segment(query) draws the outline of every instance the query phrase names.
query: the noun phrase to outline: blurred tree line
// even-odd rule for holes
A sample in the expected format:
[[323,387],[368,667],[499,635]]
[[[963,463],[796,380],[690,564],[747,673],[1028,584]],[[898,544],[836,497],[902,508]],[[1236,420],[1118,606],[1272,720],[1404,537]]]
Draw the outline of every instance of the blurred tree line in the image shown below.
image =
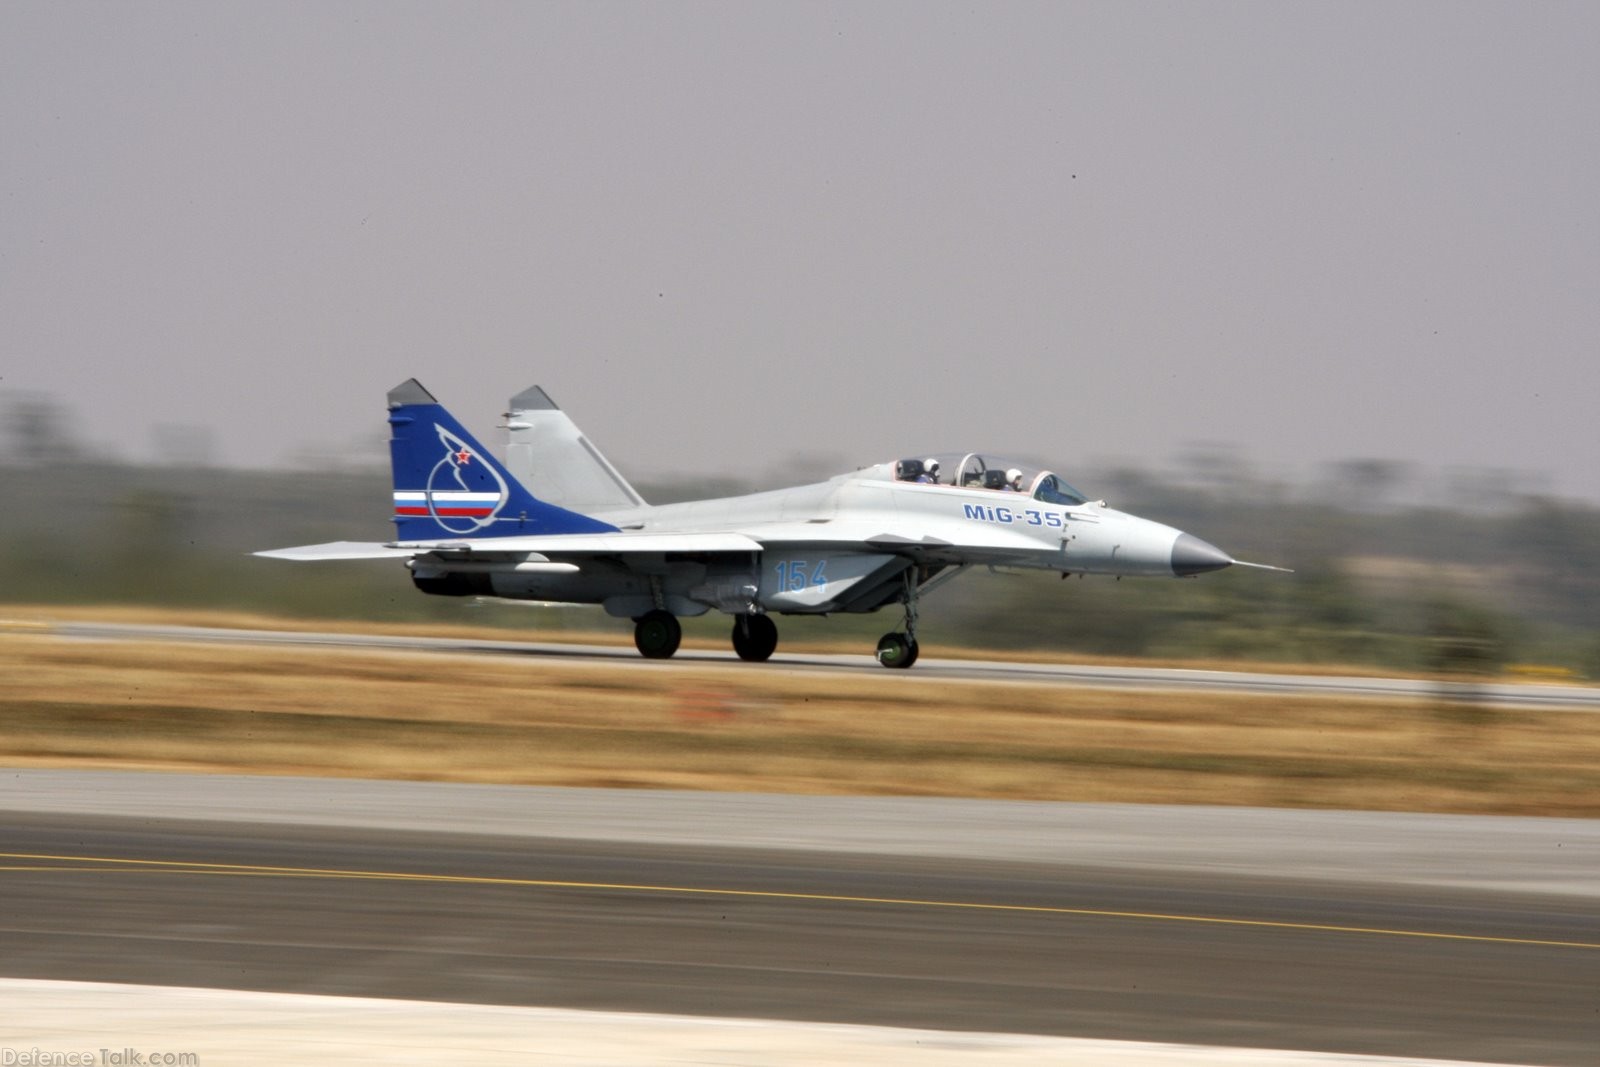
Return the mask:
[[[1454,500],[1424,502],[1405,467],[1370,459],[1337,465],[1316,485],[1292,486],[1260,475],[1227,449],[1208,448],[1164,473],[1120,467],[1062,473],[1112,505],[1186,529],[1243,559],[1294,567],[1293,576],[1236,568],[1185,581],[1082,578],[1032,573],[966,574],[922,603],[926,639],[995,648],[1060,650],[1094,655],[1359,664],[1395,668],[1481,672],[1512,663],[1545,664],[1600,678],[1600,509],[1547,496],[1515,494],[1513,480],[1488,475],[1463,480]],[[29,396],[0,411],[8,447],[0,461],[0,602],[148,604],[380,620],[466,619],[488,625],[627,629],[596,609],[538,610],[511,606],[473,612],[469,602],[419,595],[393,561],[293,565],[251,557],[257,549],[334,540],[381,540],[390,537],[388,470],[241,471],[182,462],[142,467],[111,460],[76,441],[50,402]],[[796,636],[873,636],[897,624],[897,615],[784,620],[784,632]],[[771,487],[734,481],[638,486],[655,503]],[[723,634],[726,619],[691,620],[688,631]]]

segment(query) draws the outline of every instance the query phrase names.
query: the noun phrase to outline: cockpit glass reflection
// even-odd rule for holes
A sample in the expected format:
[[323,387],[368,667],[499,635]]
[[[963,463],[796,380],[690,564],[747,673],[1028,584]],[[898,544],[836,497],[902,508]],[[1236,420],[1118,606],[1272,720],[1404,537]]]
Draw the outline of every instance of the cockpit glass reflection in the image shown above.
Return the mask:
[[894,477],[900,481],[1025,494],[1039,501],[1064,506],[1076,506],[1086,504],[1088,497],[1054,473],[1027,462],[976,453],[905,458],[894,463]]

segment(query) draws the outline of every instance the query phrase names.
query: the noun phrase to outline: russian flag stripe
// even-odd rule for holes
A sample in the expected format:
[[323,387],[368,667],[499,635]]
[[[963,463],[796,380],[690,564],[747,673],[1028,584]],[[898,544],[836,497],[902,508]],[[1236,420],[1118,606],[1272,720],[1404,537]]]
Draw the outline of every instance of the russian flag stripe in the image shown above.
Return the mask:
[[497,493],[469,493],[459,490],[435,490],[433,494],[420,490],[395,490],[395,503],[404,501],[410,504],[417,502],[426,502],[430,497],[437,501],[464,502],[468,501],[480,504],[498,504],[501,494]]
[[393,495],[396,516],[427,516],[484,518],[492,515],[503,501],[500,493],[454,490],[394,490]]

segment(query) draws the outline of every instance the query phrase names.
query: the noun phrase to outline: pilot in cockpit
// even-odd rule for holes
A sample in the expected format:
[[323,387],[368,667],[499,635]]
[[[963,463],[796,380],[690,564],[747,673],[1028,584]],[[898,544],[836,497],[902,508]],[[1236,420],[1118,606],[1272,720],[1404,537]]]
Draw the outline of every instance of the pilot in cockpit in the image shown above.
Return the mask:
[[1005,488],[1014,492],[1022,492],[1022,471],[1017,468],[1009,468],[1006,473],[1006,479]]
[[939,484],[939,477],[940,465],[937,459],[929,457],[923,464],[923,471],[916,479],[916,483],[927,484]]

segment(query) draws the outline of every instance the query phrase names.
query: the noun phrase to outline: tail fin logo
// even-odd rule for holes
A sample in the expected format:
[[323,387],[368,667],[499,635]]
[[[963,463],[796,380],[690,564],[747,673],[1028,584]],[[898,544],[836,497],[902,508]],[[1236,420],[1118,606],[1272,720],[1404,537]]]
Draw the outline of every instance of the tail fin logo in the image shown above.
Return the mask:
[[434,423],[444,453],[431,470],[424,490],[395,490],[395,517],[430,517],[442,530],[459,535],[471,534],[492,525],[511,497],[509,487],[492,462],[481,462],[470,444],[443,426]]

